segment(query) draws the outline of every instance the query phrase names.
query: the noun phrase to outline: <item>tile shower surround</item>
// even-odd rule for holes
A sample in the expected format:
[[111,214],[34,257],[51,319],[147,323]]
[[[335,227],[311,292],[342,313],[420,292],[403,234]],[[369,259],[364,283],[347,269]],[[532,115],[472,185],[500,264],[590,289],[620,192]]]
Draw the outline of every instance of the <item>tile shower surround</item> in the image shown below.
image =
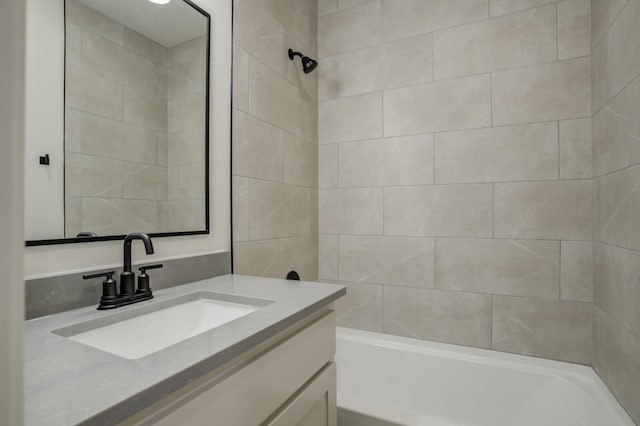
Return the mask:
[[347,284],[349,294],[338,303],[338,320],[341,325],[388,333],[588,364],[591,360],[593,280],[592,207],[593,202],[591,116],[590,0],[541,1],[459,0],[320,0],[318,25],[319,87],[319,279]]
[[164,232],[172,230],[200,230],[204,228],[204,124],[202,111],[204,103],[205,38],[201,37],[167,48],[74,0],[66,0],[66,76],[65,145],[66,197],[65,234],[74,237],[79,231],[93,231],[101,235],[123,234],[133,227],[146,232]]
[[304,74],[299,60],[290,61],[286,49],[291,48],[312,57],[317,58],[317,0],[286,0],[280,1],[234,0],[234,49],[232,171],[234,273],[279,278],[284,278],[289,271],[296,270],[303,280],[316,280],[318,276],[318,203],[317,86],[318,72]]

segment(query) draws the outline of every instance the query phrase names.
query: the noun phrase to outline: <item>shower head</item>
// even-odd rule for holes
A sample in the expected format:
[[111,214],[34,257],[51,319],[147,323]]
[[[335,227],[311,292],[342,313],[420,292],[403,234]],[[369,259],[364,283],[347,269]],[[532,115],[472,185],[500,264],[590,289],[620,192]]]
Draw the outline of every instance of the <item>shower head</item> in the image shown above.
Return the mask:
[[308,74],[316,69],[318,65],[317,61],[309,57],[303,55],[302,53],[293,51],[292,49],[288,49],[288,56],[292,61],[297,56],[301,57],[302,64],[304,73]]

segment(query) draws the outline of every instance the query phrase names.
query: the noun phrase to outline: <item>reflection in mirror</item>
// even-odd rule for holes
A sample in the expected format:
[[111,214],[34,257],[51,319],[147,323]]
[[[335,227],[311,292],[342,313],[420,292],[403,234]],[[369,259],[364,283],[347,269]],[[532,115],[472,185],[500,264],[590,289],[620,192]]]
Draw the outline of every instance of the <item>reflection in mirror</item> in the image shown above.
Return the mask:
[[[58,239],[97,235],[101,237],[122,235],[133,231],[154,234],[167,234],[205,232],[208,228],[208,141],[208,38],[209,16],[191,3],[183,0],[174,0],[161,5],[145,0],[65,0],[64,171],[64,227]],[[33,235],[27,226],[28,239],[35,240],[52,237]]]

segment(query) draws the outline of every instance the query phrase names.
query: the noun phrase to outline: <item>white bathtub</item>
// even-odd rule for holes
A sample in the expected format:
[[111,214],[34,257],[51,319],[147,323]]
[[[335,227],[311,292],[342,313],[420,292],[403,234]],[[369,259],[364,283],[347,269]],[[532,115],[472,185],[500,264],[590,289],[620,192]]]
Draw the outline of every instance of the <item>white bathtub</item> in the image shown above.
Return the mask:
[[373,426],[395,424],[411,426],[604,426],[635,425],[591,368],[584,366],[536,358],[405,338],[338,327],[337,346],[339,426]]

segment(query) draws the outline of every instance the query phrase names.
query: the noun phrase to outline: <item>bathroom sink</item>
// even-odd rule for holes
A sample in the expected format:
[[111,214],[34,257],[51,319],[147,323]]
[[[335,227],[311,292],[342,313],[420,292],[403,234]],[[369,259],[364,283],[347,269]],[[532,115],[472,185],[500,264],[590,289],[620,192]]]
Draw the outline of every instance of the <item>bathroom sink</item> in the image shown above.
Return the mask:
[[129,359],[138,359],[252,313],[274,301],[207,292],[203,292],[162,302],[151,308],[158,308],[149,312],[150,308],[129,312],[124,315],[114,315],[54,331],[54,333],[86,345]]

